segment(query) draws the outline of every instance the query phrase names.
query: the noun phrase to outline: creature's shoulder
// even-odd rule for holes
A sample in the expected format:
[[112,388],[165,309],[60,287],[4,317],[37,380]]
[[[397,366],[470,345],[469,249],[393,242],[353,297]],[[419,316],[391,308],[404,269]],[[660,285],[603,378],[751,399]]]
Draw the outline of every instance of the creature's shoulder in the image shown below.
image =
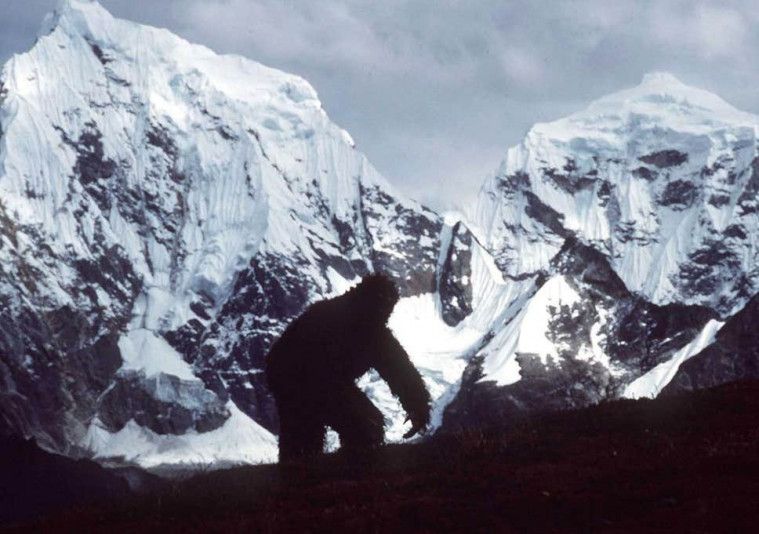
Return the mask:
[[314,330],[319,330],[333,323],[340,317],[339,306],[335,306],[331,299],[314,303],[305,310],[288,326],[287,331],[305,334]]
[[310,306],[303,315],[308,317],[327,321],[331,319],[338,319],[345,320],[346,316],[352,315],[351,306],[351,301],[346,295],[342,295],[317,302]]

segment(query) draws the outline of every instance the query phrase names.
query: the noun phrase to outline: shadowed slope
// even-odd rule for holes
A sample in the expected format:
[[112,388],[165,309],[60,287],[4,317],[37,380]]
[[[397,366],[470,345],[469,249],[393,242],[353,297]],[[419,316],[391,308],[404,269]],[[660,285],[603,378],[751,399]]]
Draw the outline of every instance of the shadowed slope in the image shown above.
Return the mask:
[[382,450],[371,467],[346,462],[338,455],[326,456],[312,470],[291,474],[295,483],[283,483],[275,466],[248,467],[207,474],[179,483],[164,495],[134,499],[110,510],[82,509],[43,524],[49,528],[107,528],[112,531],[181,529],[187,531],[248,530],[271,532],[357,529],[363,531],[526,531],[589,530],[620,531],[670,529],[698,532],[746,529],[759,519],[756,497],[759,493],[759,382],[746,382],[657,400],[617,401],[577,411],[545,415],[508,430],[442,436],[420,445],[394,445]]

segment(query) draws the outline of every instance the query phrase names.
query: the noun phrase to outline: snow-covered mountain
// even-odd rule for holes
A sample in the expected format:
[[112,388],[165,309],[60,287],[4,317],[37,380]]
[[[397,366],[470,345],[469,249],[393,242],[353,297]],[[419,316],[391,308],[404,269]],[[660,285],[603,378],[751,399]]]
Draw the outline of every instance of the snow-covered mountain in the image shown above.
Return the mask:
[[677,372],[680,364],[710,343],[726,318],[742,309],[759,290],[759,194],[758,117],[738,111],[715,95],[685,85],[667,73],[647,74],[639,86],[599,99],[586,109],[558,121],[533,126],[521,144],[510,149],[498,172],[483,185],[476,211],[476,222],[482,234],[481,244],[492,254],[510,289],[526,302],[492,326],[493,338],[479,350],[465,373],[462,393],[449,409],[452,424],[467,425],[535,409],[577,406],[616,396],[655,396]]
[[738,310],[758,290],[757,241],[757,135],[759,118],[739,111],[713,94],[684,85],[668,73],[646,74],[640,86],[597,100],[585,110],[555,122],[535,125],[520,145],[510,149],[497,175],[486,184],[478,202],[477,221],[487,232],[487,246],[496,252],[497,265],[507,274],[520,275],[544,269],[571,233],[604,254],[629,289],[659,304],[674,302],[705,305],[725,315]]
[[344,291],[356,277],[377,269],[391,274],[407,296],[434,291],[442,219],[423,206],[399,197],[355,147],[349,135],[329,121],[312,87],[302,79],[236,56],[221,56],[160,30],[113,18],[95,1],[67,0],[49,17],[33,49],[8,61],[0,77],[0,230],[0,262],[2,415],[8,424],[55,450],[132,457],[145,464],[178,460],[259,460],[275,454],[276,415],[260,374],[264,355],[273,338],[310,302]]
[[[433,426],[472,426],[548,407],[580,406],[610,397],[656,395],[677,372],[680,364],[720,337],[719,328],[757,292],[757,194],[759,187],[756,117],[739,112],[713,95],[686,86],[666,74],[649,75],[639,87],[604,98],[580,113],[554,123],[536,125],[483,188],[472,221],[458,214],[438,214],[397,194],[355,147],[349,135],[329,120],[313,88],[302,79],[237,56],[222,56],[162,30],[115,19],[94,0],[62,0],[31,50],[10,60],[0,72],[0,429],[35,437],[47,448],[69,454],[135,462],[144,465],[266,461],[276,456],[276,414],[261,371],[268,346],[309,303],[341,293],[368,271],[386,272],[399,286],[403,296],[388,323],[421,371],[434,400]],[[404,432],[404,413],[383,382],[370,372],[359,382],[388,417],[388,437],[399,440]]]

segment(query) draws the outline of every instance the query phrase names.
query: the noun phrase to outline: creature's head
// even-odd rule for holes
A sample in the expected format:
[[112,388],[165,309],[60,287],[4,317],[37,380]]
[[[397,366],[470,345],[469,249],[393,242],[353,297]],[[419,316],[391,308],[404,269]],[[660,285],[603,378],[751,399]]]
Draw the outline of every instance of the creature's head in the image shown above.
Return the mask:
[[399,299],[399,294],[395,285],[390,279],[383,275],[379,274],[372,274],[363,278],[362,280],[353,290],[361,306],[365,312],[373,314],[376,318],[381,320],[383,323],[387,321]]

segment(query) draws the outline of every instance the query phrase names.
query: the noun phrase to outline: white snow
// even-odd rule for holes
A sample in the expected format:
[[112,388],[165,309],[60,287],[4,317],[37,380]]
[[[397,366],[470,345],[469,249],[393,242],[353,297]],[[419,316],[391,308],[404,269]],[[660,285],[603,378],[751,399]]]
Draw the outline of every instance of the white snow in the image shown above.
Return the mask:
[[[238,272],[260,253],[304,258],[300,274],[316,283],[313,298],[337,295],[354,284],[330,268],[324,275],[319,266],[323,260],[314,247],[340,255],[340,239],[332,218],[347,222],[362,220],[360,187],[377,187],[401,206],[420,212],[420,205],[399,197],[359,151],[348,134],[329,120],[314,90],[305,80],[238,56],[220,55],[163,30],[114,18],[97,1],[63,0],[47,20],[33,49],[6,62],[0,75],[7,93],[0,110],[3,134],[0,146],[0,196],[3,210],[12,215],[15,224],[35,226],[56,256],[96,261],[111,246],[123,249],[144,289],[131,310],[132,317],[119,342],[125,371],[139,371],[150,377],[163,373],[187,380],[194,378],[191,366],[161,336],[197,317],[189,305],[202,296],[212,317],[229,296]],[[256,462],[269,455],[270,434],[259,432],[236,408],[222,430],[195,436],[157,436],[132,424],[112,437],[93,426],[90,444],[104,455],[123,454],[142,464],[241,458]],[[76,150],[72,146],[85,131],[97,131],[103,144],[103,157],[117,163],[117,174],[108,179],[109,206],[102,206],[75,176]],[[41,266],[47,274],[37,290],[50,306],[72,305],[69,286],[77,279],[64,262]],[[371,242],[396,255],[399,235],[394,229],[369,227]],[[173,145],[148,141],[157,132],[164,132]],[[109,295],[100,289],[97,300],[107,306]],[[395,215],[395,205],[383,209],[388,218]],[[246,450],[230,450],[238,441]]]
[[[155,295],[162,293],[163,303],[144,308],[154,329],[166,330],[180,326],[193,316],[188,306],[198,290],[223,301],[237,272],[258,252],[301,253],[314,263],[319,261],[307,237],[318,234],[324,248],[338,250],[339,239],[329,217],[316,217],[312,207],[304,205],[305,193],[316,185],[331,214],[345,221],[359,220],[359,185],[375,185],[392,194],[391,188],[354,146],[352,138],[328,119],[312,87],[304,80],[238,56],[223,56],[187,42],[167,31],[113,18],[99,3],[82,0],[63,0],[45,24],[39,40],[29,52],[15,56],[3,67],[2,77],[9,94],[0,112],[4,132],[0,158],[0,195],[8,212],[17,214],[19,224],[36,224],[57,253],[90,258],[95,245],[123,247],[148,289]],[[163,214],[146,213],[147,220],[143,225],[128,214],[134,206],[116,203],[104,213],[72,177],[76,153],[61,140],[64,134],[74,142],[89,123],[102,134],[104,157],[119,163],[124,170],[123,184],[138,196],[149,193],[159,199]],[[182,174],[185,182],[177,186],[167,176],[151,174],[164,154],[145,140],[149,129],[165,129],[178,146],[174,171]],[[106,243],[95,243],[94,228],[101,226]],[[181,206],[181,218],[169,226],[166,220]],[[318,283],[326,290],[331,281],[314,271]],[[91,209],[75,215],[77,206],[83,202]],[[400,203],[418,209],[418,204],[400,199]],[[97,46],[105,59],[101,62],[93,51]],[[33,188],[35,200],[24,193]]]
[[160,435],[147,428],[141,426],[131,420],[118,432],[110,433],[95,420],[90,426],[83,442],[87,449],[91,451],[96,459],[106,460],[113,459],[134,463],[145,468],[168,467],[198,467],[214,465],[253,463],[251,464],[276,462],[278,449],[275,437],[240,411],[234,403],[229,402],[227,406],[232,416],[218,429],[203,433],[191,431],[183,435]]
[[624,139],[619,135],[636,128],[643,129],[661,124],[669,125],[674,131],[709,135],[713,133],[715,126],[728,125],[752,128],[757,127],[757,116],[738,110],[713,93],[684,84],[669,72],[653,72],[645,75],[638,86],[611,94],[594,102],[584,110],[557,121],[535,125],[531,132],[535,135],[547,135],[552,139],[565,142],[582,139],[588,142],[595,141],[602,145],[613,146]]
[[[748,229],[748,237],[730,245],[743,271],[748,274],[755,287],[759,286],[756,272],[758,215],[736,209],[736,201],[747,186],[753,159],[758,156],[759,116],[740,111],[710,92],[687,86],[667,73],[648,74],[639,86],[610,95],[590,104],[586,109],[556,121],[534,125],[521,143],[509,149],[499,171],[483,185],[475,216],[477,225],[483,229],[485,246],[502,261],[506,273],[519,275],[545,269],[564,241],[526,212],[528,197],[520,188],[530,192],[562,217],[562,225],[609,257],[611,264],[630,290],[641,293],[657,303],[679,302],[717,306],[722,295],[734,299],[727,284],[711,294],[695,295],[681,291],[673,282],[687,264],[689,255],[712,241],[732,223]],[[667,186],[677,181],[693,185],[696,191],[703,191],[687,206],[666,206],[659,202]],[[664,150],[674,150],[688,155],[688,161],[662,169],[639,159]],[[551,168],[555,173],[585,178],[584,185],[574,190],[564,189],[545,173]],[[504,187],[502,180],[524,175],[521,187]],[[642,166],[657,173],[653,181],[634,175]],[[709,202],[713,193],[727,193],[728,203],[716,205]],[[629,227],[630,236],[622,236],[621,227]],[[738,298],[733,312],[744,303]],[[713,168],[709,173],[701,173],[703,168]]]
[[191,366],[184,361],[179,353],[162,337],[149,329],[139,328],[130,331],[119,339],[118,345],[123,359],[122,370],[143,371],[148,378],[162,373],[176,376],[185,380],[197,380],[192,371]]
[[526,301],[517,315],[511,320],[496,334],[497,340],[490,345],[497,349],[489,354],[483,363],[483,377],[480,381],[493,381],[500,386],[510,385],[521,379],[520,368],[516,358],[519,354],[536,355],[545,366],[551,361],[555,364],[560,358],[554,343],[546,337],[552,315],[549,307],[569,306],[578,302],[580,298],[576,291],[568,284],[564,276],[557,276],[550,279]]
[[635,399],[644,397],[649,398],[655,398],[659,393],[674,377],[682,363],[697,354],[714,341],[716,334],[725,323],[712,319],[707,323],[699,334],[688,344],[678,351],[667,361],[661,363],[629,384],[621,395],[626,398]]
[[[440,316],[436,303],[436,295],[427,293],[401,299],[396,306],[388,322],[388,326],[410,356],[411,360],[422,375],[433,402],[430,431],[433,431],[441,425],[443,409],[452,398],[451,390],[456,388],[467,362],[467,356],[482,336],[483,332],[464,324],[454,327],[448,326]],[[386,416],[386,436],[389,441],[400,441],[404,433],[410,429],[411,423],[404,423],[406,415],[400,404],[377,374],[372,371],[362,377],[357,383]]]

